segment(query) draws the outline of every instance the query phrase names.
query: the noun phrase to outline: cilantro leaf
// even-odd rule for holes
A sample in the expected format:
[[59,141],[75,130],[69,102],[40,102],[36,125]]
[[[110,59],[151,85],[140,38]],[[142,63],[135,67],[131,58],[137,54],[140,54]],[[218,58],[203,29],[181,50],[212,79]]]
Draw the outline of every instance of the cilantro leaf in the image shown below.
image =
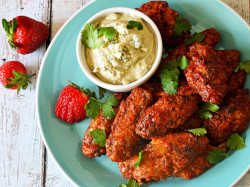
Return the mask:
[[190,129],[186,131],[190,132],[196,136],[201,136],[206,134],[207,132],[208,131],[204,128],[196,128],[194,129]]
[[239,150],[245,148],[246,146],[242,137],[236,133],[234,134],[230,135],[232,136],[227,140],[227,147],[229,147],[231,149],[235,149]]
[[101,37],[103,35],[110,41],[114,39],[114,37],[118,34],[116,30],[115,31],[114,27],[100,27],[100,29],[98,31],[98,37]]
[[87,23],[84,28],[81,32],[82,38],[81,40],[83,44],[85,44],[88,48],[92,48],[94,49],[98,48],[102,45],[103,45],[104,42],[97,42],[98,38],[98,31],[95,26],[94,24]]
[[106,89],[102,88],[103,87],[98,87],[99,89],[99,99],[102,99],[103,98],[105,93],[106,93]]
[[193,33],[191,37],[185,40],[184,44],[186,45],[190,45],[196,42],[200,42],[203,41],[203,40],[205,37],[206,36],[200,33],[194,32],[196,33]]
[[212,118],[213,115],[212,114],[210,111],[202,110],[200,110],[199,113],[200,118],[204,119],[208,119]]
[[229,155],[221,150],[218,150],[216,149],[210,152],[206,155],[206,158],[210,163],[215,164],[221,161],[229,156]]
[[113,119],[116,114],[116,113],[113,108],[112,106],[117,106],[119,104],[119,100],[116,97],[112,96],[110,97],[105,101],[107,102],[101,103],[100,101],[100,104],[102,108],[102,115],[105,117],[107,117],[107,119]]
[[182,20],[181,17],[177,16],[176,18],[176,22],[174,26],[174,36],[179,36],[183,34],[184,33],[186,33],[192,29],[192,25],[188,22]]
[[234,72],[238,72],[240,70],[246,70],[244,71],[248,74],[250,74],[250,60],[247,60],[243,62],[240,62],[238,66],[234,71]]
[[180,69],[179,71],[178,67],[183,70],[188,66],[189,62],[186,58],[187,57],[183,56],[177,59],[178,60],[170,61],[166,62],[163,66],[159,76],[160,77],[163,89],[166,93],[168,93],[172,95],[176,94],[178,89],[178,78],[180,74]]
[[98,118],[97,117],[100,111],[100,106],[98,100],[94,99],[96,98],[90,97],[88,102],[86,103],[84,108],[86,111],[86,115],[90,117],[92,119]]
[[70,85],[79,90],[86,94],[88,97],[94,97],[95,99],[95,92],[92,92],[88,89],[84,89],[84,86],[81,87],[74,83],[69,80],[68,80],[70,84]]
[[201,108],[199,112],[199,113],[200,118],[209,119],[213,117],[211,116],[213,116],[211,112],[215,112],[219,110],[221,108],[217,105],[212,103],[206,102],[208,103],[203,103],[201,106]]
[[177,59],[178,67],[179,65],[180,69],[185,70],[189,64],[189,60],[187,60],[186,56],[183,55],[183,56]]
[[137,27],[138,30],[142,30],[143,28],[143,26],[141,22],[133,21],[129,21],[127,27],[129,29],[134,29],[132,28]]
[[100,129],[96,129],[90,132],[90,136],[92,137],[94,142],[99,145],[103,147],[104,146],[105,146],[106,139],[105,130],[104,128],[102,131]]
[[120,184],[119,187],[140,187],[140,185],[137,181],[133,179],[129,179],[127,183],[125,184]]
[[138,159],[136,163],[134,163],[135,168],[137,168],[139,165],[141,161],[143,156],[142,155],[143,150],[141,150],[139,154],[139,155]]

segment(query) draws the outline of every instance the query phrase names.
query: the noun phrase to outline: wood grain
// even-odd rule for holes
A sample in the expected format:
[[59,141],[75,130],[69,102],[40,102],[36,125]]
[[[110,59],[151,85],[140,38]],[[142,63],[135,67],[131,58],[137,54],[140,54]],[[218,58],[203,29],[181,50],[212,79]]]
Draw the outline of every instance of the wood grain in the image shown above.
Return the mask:
[[[73,186],[59,170],[51,158],[47,153],[40,137],[37,121],[35,114],[35,97],[36,77],[34,77],[31,84],[25,92],[21,91],[17,96],[15,91],[9,91],[0,86],[0,145],[1,149],[0,158],[0,186],[56,186],[69,187]],[[51,40],[56,33],[69,17],[84,5],[93,0],[4,0],[0,0],[0,18],[11,19],[18,15],[24,15],[29,16],[46,24],[51,28]],[[50,41],[45,44],[34,53],[27,55],[20,55],[10,49],[7,43],[7,39],[2,28],[0,30],[0,65],[6,61],[13,60],[19,60],[27,67],[28,73],[38,73],[43,56]],[[250,25],[250,0],[221,0],[238,12]],[[237,187],[250,187],[250,171],[234,186]]]
[[[0,160],[1,161],[0,168],[0,186],[43,186],[43,160],[41,159],[43,156],[43,149],[41,149],[43,145],[37,123],[35,112],[35,93],[36,81],[37,75],[31,79],[32,84],[28,86],[27,91],[21,91],[18,96],[15,91],[11,91],[6,89],[1,86],[0,89],[0,145],[1,149]],[[47,23],[49,14],[48,10],[49,4],[48,0],[38,0],[34,1],[28,0],[16,0],[11,2],[7,0],[0,0],[0,18],[12,19],[14,17],[20,15],[25,15],[40,21]],[[27,68],[28,73],[34,73],[38,74],[40,64],[46,49],[46,45],[44,45],[35,52],[28,55],[20,55],[10,49],[3,29],[1,27],[0,32],[0,52],[1,64],[6,61],[14,60],[18,60],[24,64]]]

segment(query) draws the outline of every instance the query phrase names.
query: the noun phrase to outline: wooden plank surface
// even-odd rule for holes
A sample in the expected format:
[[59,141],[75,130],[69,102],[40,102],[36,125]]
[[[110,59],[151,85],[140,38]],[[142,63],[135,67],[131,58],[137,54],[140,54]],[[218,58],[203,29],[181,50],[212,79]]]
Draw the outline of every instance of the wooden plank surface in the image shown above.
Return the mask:
[[[64,176],[59,170],[53,161],[47,153],[40,137],[39,131],[35,114],[35,97],[36,77],[34,77],[31,84],[26,91],[16,95],[15,91],[9,91],[0,86],[0,146],[2,150],[0,154],[0,186],[66,186],[73,186]],[[48,25],[51,26],[51,40],[56,33],[67,19],[76,11],[91,0],[6,0],[0,0],[0,18],[10,19],[18,15],[27,15]],[[49,42],[43,45],[40,49],[33,53],[28,55],[20,55],[10,49],[8,45],[3,29],[0,29],[0,66],[4,61],[15,60],[19,60],[27,67],[28,73],[38,73],[41,61]],[[250,24],[250,0],[222,0],[235,10]],[[250,187],[250,171],[234,186],[241,187]]]

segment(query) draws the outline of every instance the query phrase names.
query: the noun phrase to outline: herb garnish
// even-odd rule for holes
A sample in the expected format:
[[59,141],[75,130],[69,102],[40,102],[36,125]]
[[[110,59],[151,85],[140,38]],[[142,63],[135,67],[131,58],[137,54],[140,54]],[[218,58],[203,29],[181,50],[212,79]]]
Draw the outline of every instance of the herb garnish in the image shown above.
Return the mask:
[[211,112],[215,112],[219,110],[220,107],[218,105],[208,102],[207,103],[203,103],[201,106],[201,108],[199,112],[199,113],[200,118],[209,119],[213,117],[211,116],[213,116]]
[[143,28],[143,26],[141,22],[133,21],[129,21],[127,27],[129,29],[133,29],[135,26],[138,30],[142,30]]
[[105,93],[106,93],[106,89],[103,88],[98,86],[99,92],[99,99],[102,99],[103,98]]
[[231,149],[235,149],[239,150],[245,148],[246,146],[243,139],[239,134],[235,133],[236,134],[232,134],[231,136],[227,141],[227,147],[229,147]]
[[172,61],[169,61],[164,64],[159,76],[160,76],[161,81],[163,89],[166,93],[168,93],[172,95],[176,94],[178,89],[178,78],[180,74],[180,69],[179,71],[178,67],[183,70],[188,66],[189,62],[184,55],[176,60]]
[[216,149],[212,151],[207,154],[206,157],[209,162],[213,164],[215,164],[221,161],[229,156],[229,155],[221,150],[218,150]]
[[102,131],[100,129],[96,129],[90,132],[90,136],[93,137],[93,141],[97,144],[103,147],[104,146],[105,146],[106,139],[105,130],[104,128]]
[[202,128],[198,128],[186,130],[186,131],[190,132],[196,136],[201,136],[206,134],[207,132],[207,131],[204,127]]
[[238,66],[234,71],[234,72],[238,72],[240,68],[241,71],[242,70],[246,70],[244,71],[248,74],[250,74],[250,60],[247,60],[243,62],[240,62]]
[[100,27],[100,29],[98,31],[98,37],[101,37],[103,35],[110,41],[114,39],[114,38],[117,34],[117,31],[113,28],[115,27]]
[[177,16],[176,18],[176,22],[174,26],[174,36],[178,36],[177,37],[183,34],[183,33],[187,33],[188,32],[192,29],[192,25],[188,22],[182,20],[181,17]]
[[100,111],[100,108],[102,108],[102,115],[108,119],[113,119],[116,114],[116,113],[112,107],[115,106],[117,106],[119,104],[119,100],[113,96],[110,96],[105,102],[101,102],[96,99],[97,98],[91,97],[90,97],[88,102],[86,103],[85,108],[87,116],[88,116],[92,119],[95,119],[98,115]]
[[141,150],[139,154],[139,156],[137,161],[134,165],[136,169],[139,165],[142,159],[142,154],[143,150]]
[[120,184],[119,187],[140,187],[140,185],[137,181],[133,179],[129,179],[127,183],[125,184]]
[[206,36],[200,33],[194,32],[196,33],[193,33],[191,37],[185,40],[184,44],[186,45],[190,45],[196,42],[200,42],[203,41],[203,40],[205,37]]

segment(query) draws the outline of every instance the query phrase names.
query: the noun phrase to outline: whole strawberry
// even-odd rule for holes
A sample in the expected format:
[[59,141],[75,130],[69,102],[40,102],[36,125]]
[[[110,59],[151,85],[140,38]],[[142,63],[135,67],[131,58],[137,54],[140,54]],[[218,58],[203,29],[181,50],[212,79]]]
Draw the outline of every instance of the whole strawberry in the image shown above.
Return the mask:
[[3,27],[6,32],[6,33],[9,38],[8,42],[12,48],[16,49],[17,52],[21,54],[26,54],[34,52],[37,49],[47,40],[49,36],[49,32],[48,27],[44,24],[28,17],[24,16],[18,16],[9,22],[4,19],[2,19],[2,21]]
[[71,123],[78,122],[82,120],[86,117],[86,111],[84,108],[89,99],[87,92],[89,92],[89,90],[85,90],[77,85],[71,82],[70,81],[71,85],[66,86],[61,92],[56,105],[55,110],[56,116],[66,122]]
[[17,92],[18,94],[21,88],[24,90],[27,88],[29,82],[30,84],[29,78],[30,78],[36,74],[28,75],[27,76],[27,71],[24,65],[21,63],[17,61],[10,61],[5,63],[1,66],[0,67],[0,83],[6,88],[13,89],[17,89]]

